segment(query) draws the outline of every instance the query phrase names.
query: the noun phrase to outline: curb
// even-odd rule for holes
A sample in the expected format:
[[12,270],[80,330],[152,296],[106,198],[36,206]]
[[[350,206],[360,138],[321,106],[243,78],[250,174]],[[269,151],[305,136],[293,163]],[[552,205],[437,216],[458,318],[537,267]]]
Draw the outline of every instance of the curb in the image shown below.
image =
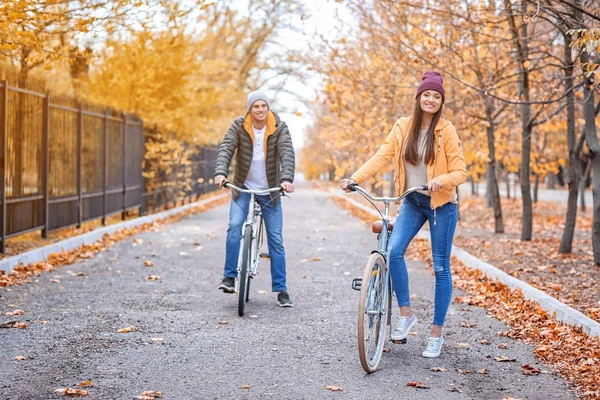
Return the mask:
[[87,233],[63,240],[10,257],[0,261],[0,270],[4,270],[8,275],[16,265],[27,265],[33,263],[45,261],[51,254],[75,249],[84,245],[92,244],[99,240],[106,234],[111,234],[119,230],[126,228],[133,228],[148,223],[152,223],[159,219],[163,219],[174,215],[195,207],[209,204],[228,196],[227,192],[223,194],[161,212],[141,217],[96,229]]
[[[536,302],[556,320],[581,328],[589,337],[600,337],[600,324],[573,308],[561,302],[555,298],[510,275],[494,266],[479,259],[458,246],[452,245],[452,254],[469,268],[481,270],[488,277],[496,280],[506,285],[513,290],[519,289],[526,299]],[[330,193],[330,196],[336,197],[344,200],[356,207],[377,217],[380,216],[375,210],[342,195]],[[429,234],[423,229],[417,233],[417,237],[423,239],[429,239]]]

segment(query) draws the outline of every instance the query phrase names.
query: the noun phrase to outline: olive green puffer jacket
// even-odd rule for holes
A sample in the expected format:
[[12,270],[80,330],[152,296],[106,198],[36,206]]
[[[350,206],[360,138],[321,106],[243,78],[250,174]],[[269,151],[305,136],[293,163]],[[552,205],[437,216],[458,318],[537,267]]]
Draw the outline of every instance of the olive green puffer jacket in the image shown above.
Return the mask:
[[[295,171],[295,155],[291,138],[287,125],[273,112],[269,111],[267,118],[267,125],[264,140],[266,170],[269,187],[278,187],[283,181],[293,182]],[[249,171],[253,155],[254,131],[252,127],[251,114],[235,119],[227,131],[221,144],[217,158],[214,176],[221,175],[227,177],[230,164],[237,149],[235,171],[233,184],[239,187],[243,186]],[[271,197],[276,204],[280,197],[280,193],[273,193]],[[234,193],[234,197],[236,200],[240,193]]]

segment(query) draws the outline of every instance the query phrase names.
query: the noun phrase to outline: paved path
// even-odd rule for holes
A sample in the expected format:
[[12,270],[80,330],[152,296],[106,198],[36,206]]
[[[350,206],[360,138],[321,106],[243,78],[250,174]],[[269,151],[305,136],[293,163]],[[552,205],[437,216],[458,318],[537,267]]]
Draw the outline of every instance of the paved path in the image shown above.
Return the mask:
[[[27,329],[0,329],[0,399],[59,399],[54,390],[88,380],[93,381],[92,399],[133,399],[146,390],[163,391],[165,399],[501,399],[508,397],[537,400],[542,392],[545,399],[574,399],[563,380],[552,373],[530,376],[523,375],[520,367],[526,363],[543,369],[532,354],[532,346],[496,336],[507,327],[476,307],[452,304],[449,313],[443,357],[433,361],[421,357],[433,311],[433,274],[421,263],[409,263],[415,310],[421,321],[407,345],[391,345],[376,373],[367,376],[361,369],[356,350],[356,310],[359,293],[350,289],[350,280],[360,274],[375,239],[362,222],[336,207],[324,193],[304,188],[285,200],[285,240],[288,262],[288,282],[295,305],[293,309],[279,309],[270,290],[270,278],[266,262],[262,261],[259,277],[254,281],[247,316],[237,317],[237,297],[215,290],[222,273],[228,206],[224,206],[165,227],[160,231],[141,234],[142,244],[127,240],[89,260],[40,276],[37,282],[0,292],[0,312],[21,308],[25,313],[20,319],[28,324]],[[492,357],[502,355],[518,359],[514,362],[496,363]],[[406,387],[408,381],[423,381],[430,389]],[[475,323],[478,328],[460,328],[460,321]],[[116,330],[135,325],[134,332],[119,334]],[[146,279],[149,274],[161,275],[162,280],[150,282]],[[328,385],[343,387],[343,392],[326,391]],[[433,366],[446,368],[446,372],[430,372]],[[144,260],[153,260],[155,267],[144,267]],[[509,345],[504,351],[497,348],[499,342]],[[25,356],[26,361],[13,361],[14,356]],[[475,372],[488,367],[487,376]],[[490,340],[491,345],[479,344],[482,339]],[[471,374],[459,374],[457,370],[470,370]],[[322,257],[323,261],[312,261],[312,257]],[[460,347],[459,343],[470,343],[470,347]]]

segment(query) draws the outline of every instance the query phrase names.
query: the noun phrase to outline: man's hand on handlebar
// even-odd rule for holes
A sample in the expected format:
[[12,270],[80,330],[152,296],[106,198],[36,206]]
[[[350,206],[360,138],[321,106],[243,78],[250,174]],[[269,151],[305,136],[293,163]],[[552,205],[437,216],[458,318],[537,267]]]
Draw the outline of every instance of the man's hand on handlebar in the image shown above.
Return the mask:
[[281,188],[287,193],[293,193],[295,189],[294,185],[291,182],[285,181],[280,184]]
[[220,187],[222,187],[223,183],[226,182],[226,177],[222,175],[217,175],[214,179],[214,183]]

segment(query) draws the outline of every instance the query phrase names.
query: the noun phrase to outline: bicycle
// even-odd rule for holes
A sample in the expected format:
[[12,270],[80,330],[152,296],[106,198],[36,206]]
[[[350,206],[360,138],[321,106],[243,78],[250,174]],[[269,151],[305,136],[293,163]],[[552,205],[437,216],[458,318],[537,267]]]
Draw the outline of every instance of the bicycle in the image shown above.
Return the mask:
[[268,254],[259,254],[258,250],[261,248],[264,240],[264,224],[262,218],[262,210],[260,205],[254,195],[268,195],[274,192],[284,192],[281,187],[264,190],[251,190],[240,188],[226,181],[222,185],[223,188],[230,188],[241,193],[246,193],[251,195],[249,202],[248,213],[242,227],[242,234],[238,259],[237,269],[238,275],[235,285],[235,291],[238,292],[238,315],[243,317],[245,310],[245,306],[249,299],[250,280],[258,273],[258,268],[259,258],[269,258]]
[[[361,291],[358,312],[358,345],[360,362],[364,370],[368,373],[374,372],[378,367],[381,357],[387,332],[391,322],[391,311],[392,285],[390,273],[387,267],[388,249],[388,243],[395,223],[389,219],[389,205],[393,202],[399,202],[412,192],[420,190],[428,190],[427,185],[410,188],[396,198],[382,197],[374,197],[355,183],[351,183],[347,188],[351,191],[356,191],[368,200],[379,213],[382,218],[373,222],[372,231],[377,234],[378,245],[377,250],[373,250],[364,270],[363,277],[352,279],[352,289]],[[384,215],[371,201],[379,201],[384,203],[385,209]],[[404,339],[400,341],[392,341],[398,344],[404,344],[408,341]]]

